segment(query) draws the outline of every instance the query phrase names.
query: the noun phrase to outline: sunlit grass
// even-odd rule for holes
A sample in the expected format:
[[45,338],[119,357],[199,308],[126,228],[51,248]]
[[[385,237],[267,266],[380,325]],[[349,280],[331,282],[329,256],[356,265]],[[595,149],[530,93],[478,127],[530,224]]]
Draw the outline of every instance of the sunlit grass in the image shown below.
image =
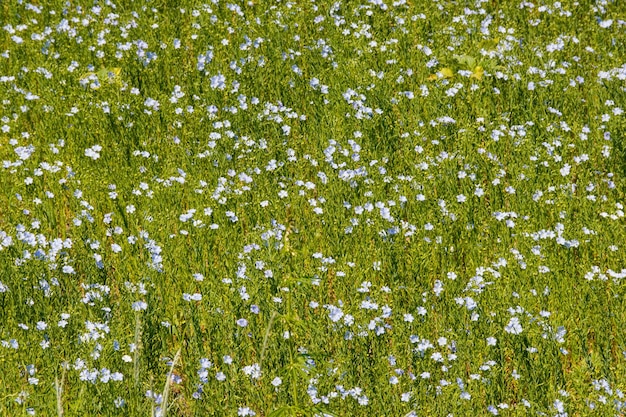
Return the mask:
[[625,26],[619,2],[417,2],[343,1],[339,2],[132,2],[81,4],[51,1],[42,6],[13,1],[0,5],[0,160],[0,387],[0,415],[241,416],[621,415],[624,411],[625,343],[624,265],[625,83]]

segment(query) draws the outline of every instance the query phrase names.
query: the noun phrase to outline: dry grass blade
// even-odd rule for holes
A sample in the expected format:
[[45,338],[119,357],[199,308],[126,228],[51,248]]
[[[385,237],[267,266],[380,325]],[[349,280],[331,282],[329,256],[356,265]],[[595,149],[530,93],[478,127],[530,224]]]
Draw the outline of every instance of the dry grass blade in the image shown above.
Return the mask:
[[167,413],[167,407],[168,397],[170,389],[171,378],[175,367],[180,357],[181,349],[179,348],[175,355],[168,373],[162,396],[163,400],[162,401],[162,411],[161,416],[166,417]]

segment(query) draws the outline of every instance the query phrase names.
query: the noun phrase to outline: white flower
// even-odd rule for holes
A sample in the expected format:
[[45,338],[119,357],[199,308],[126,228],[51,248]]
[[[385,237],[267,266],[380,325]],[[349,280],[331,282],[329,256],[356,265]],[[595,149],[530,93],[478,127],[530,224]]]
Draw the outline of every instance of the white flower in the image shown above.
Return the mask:
[[147,303],[144,301],[137,301],[132,304],[132,309],[135,311],[139,311],[146,310],[147,308]]
[[599,26],[602,28],[608,28],[613,24],[613,20],[611,19],[607,19],[609,20],[603,20],[599,22]]
[[344,314],[342,310],[339,308],[335,306],[331,305],[327,306],[327,307],[329,311],[329,317],[333,322],[337,322],[342,318]]
[[505,331],[508,333],[513,334],[521,334],[523,330],[518,318],[516,317],[512,317],[509,322],[505,327]]
[[95,145],[90,148],[85,149],[85,156],[89,157],[94,160],[97,160],[100,156],[100,152],[103,148],[99,145]]
[[564,404],[560,399],[559,401],[558,399],[554,401],[553,406],[555,410],[559,413],[564,413]]
[[250,416],[255,416],[256,414],[255,412],[248,407],[239,407],[238,412],[238,416],[243,416],[241,417]]
[[33,145],[29,145],[25,147],[16,147],[14,150],[15,152],[21,160],[25,160],[29,158],[34,152],[35,151],[35,147]]
[[258,379],[260,378],[262,373],[259,364],[256,363],[251,365],[245,366],[241,369],[245,374],[249,376],[253,379]]
[[198,301],[202,300],[202,294],[198,293],[191,294],[185,293],[183,295],[183,300],[188,301]]

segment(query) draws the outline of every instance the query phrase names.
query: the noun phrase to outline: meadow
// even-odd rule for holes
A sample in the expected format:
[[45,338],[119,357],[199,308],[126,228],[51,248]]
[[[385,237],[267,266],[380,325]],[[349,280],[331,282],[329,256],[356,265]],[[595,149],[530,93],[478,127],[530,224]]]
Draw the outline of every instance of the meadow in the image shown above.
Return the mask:
[[440,0],[248,1],[9,0],[0,6],[0,416],[318,416],[623,416],[626,412],[626,233],[624,213],[626,162],[626,7],[620,0],[446,1]]

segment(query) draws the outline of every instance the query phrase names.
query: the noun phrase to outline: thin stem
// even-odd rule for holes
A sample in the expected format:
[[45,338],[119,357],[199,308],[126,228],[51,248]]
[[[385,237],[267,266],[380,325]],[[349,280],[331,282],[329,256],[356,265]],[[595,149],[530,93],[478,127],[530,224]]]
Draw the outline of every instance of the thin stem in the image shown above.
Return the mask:
[[181,348],[179,348],[172,362],[170,369],[168,373],[163,392],[162,397],[162,412],[161,416],[166,417],[167,411],[167,404],[170,386],[171,377],[175,366],[180,357],[181,352]]
[[136,315],[136,319],[134,343],[134,356],[133,360],[134,364],[133,373],[135,386],[137,386],[139,381],[139,346],[141,339],[141,325],[140,316],[138,312]]
[[268,338],[274,321],[278,314],[275,310],[271,317],[265,332],[262,348],[260,358],[260,367],[262,364],[264,359],[268,341]]

